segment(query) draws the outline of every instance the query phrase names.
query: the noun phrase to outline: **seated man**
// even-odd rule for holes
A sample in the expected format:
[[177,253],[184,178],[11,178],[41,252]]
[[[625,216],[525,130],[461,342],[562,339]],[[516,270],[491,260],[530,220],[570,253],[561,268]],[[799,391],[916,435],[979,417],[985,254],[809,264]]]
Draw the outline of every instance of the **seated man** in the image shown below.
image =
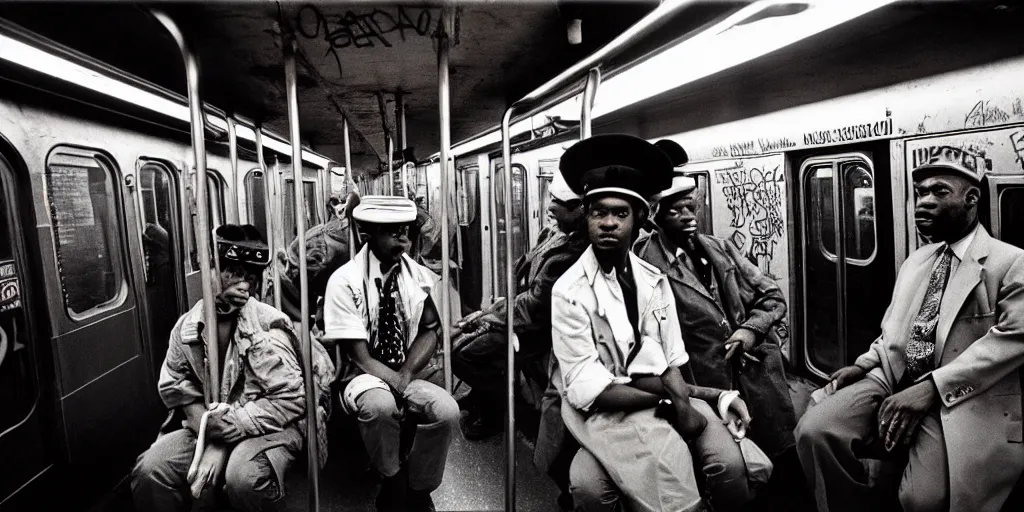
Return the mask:
[[[342,404],[347,413],[358,418],[361,436],[373,466],[384,478],[377,500],[379,511],[419,511],[434,510],[430,493],[440,485],[453,432],[457,428],[459,409],[454,399],[443,389],[416,376],[427,365],[437,346],[438,314],[430,295],[437,279],[433,273],[415,262],[407,255],[409,226],[417,218],[413,202],[401,197],[368,196],[354,209],[353,216],[367,236],[367,243],[357,255],[330,277],[325,298],[325,339],[342,344],[347,354],[348,367],[342,374]],[[400,450],[401,418],[411,414],[418,424],[414,440],[403,465]]]
[[[690,359],[689,366],[692,371],[692,384],[723,389],[739,389],[759,427],[749,435],[776,463],[774,487],[782,487],[782,482],[800,471],[793,448],[796,419],[787,382],[775,326],[785,318],[786,305],[783,293],[773,280],[765,276],[730,241],[697,232],[697,219],[702,203],[696,193],[697,184],[694,178],[679,173],[673,180],[673,186],[653,197],[656,207],[654,217],[658,230],[634,248],[638,256],[665,272],[674,295],[677,314]],[[779,459],[785,459],[789,467],[778,464]],[[778,488],[786,494],[790,491]]]
[[[556,175],[550,187],[551,199],[549,210],[558,223],[541,242],[521,259],[517,268],[517,275],[521,277],[519,291],[513,300],[514,327],[520,345],[516,357],[517,369],[536,367],[534,378],[541,387],[547,384],[547,359],[551,348],[550,310],[551,286],[579,258],[587,244],[583,235],[577,228],[581,218],[581,201],[564,182],[560,175]],[[470,411],[464,431],[465,439],[474,440],[483,439],[501,431],[504,411],[507,361],[507,334],[505,301],[500,301],[473,322],[463,326],[463,330],[481,333],[455,348],[451,356],[453,372],[473,388],[469,397]]]
[[[699,510],[702,504],[688,441],[692,442],[715,510],[736,509],[751,498],[743,457],[730,429],[740,436],[750,419],[739,394],[685,384],[680,368],[688,359],[679,328],[674,299],[666,276],[628,251],[648,210],[645,198],[670,185],[673,168],[668,156],[652,144],[629,135],[600,135],[577,143],[562,156],[559,168],[574,191],[583,195],[589,248],[555,284],[552,297],[552,348],[558,362],[560,389],[567,403],[560,409],[567,429],[582,446],[571,463],[570,485],[577,510],[617,510],[622,500],[630,511]],[[721,400],[729,403],[727,426],[711,409]]]
[[[258,300],[262,272],[270,258],[268,249],[254,226],[223,225],[216,230],[216,250],[221,266],[216,306],[218,326],[207,331],[202,300],[178,320],[173,329],[158,383],[159,395],[171,413],[156,442],[139,457],[132,475],[132,489],[136,510],[157,512],[190,510],[192,498],[201,498],[200,489],[223,488],[232,508],[243,511],[285,510],[282,476],[303,447],[305,428],[305,392],[296,336],[288,316]],[[209,414],[206,435],[202,477],[209,475],[208,481],[187,481],[187,473],[193,460],[201,417],[205,411],[204,392],[207,381],[204,335],[215,331],[224,375],[218,402],[227,405]],[[333,367],[322,347],[315,352],[319,389],[323,392],[329,384],[321,376],[333,376]],[[318,405],[318,429],[322,436],[326,424],[329,393]],[[326,446],[321,444],[321,455],[326,457]]]
[[825,398],[805,413],[796,430],[797,450],[820,511],[869,510],[880,507],[879,496],[867,484],[867,475],[860,458],[909,458],[897,492],[903,511],[999,511],[1024,469],[1021,417],[1021,368],[1024,363],[1024,251],[992,238],[978,220],[981,171],[951,152],[942,152],[912,171],[916,201],[915,220],[919,231],[933,241],[909,255],[898,272],[891,303],[882,321],[880,337],[854,363],[835,372],[824,389]]

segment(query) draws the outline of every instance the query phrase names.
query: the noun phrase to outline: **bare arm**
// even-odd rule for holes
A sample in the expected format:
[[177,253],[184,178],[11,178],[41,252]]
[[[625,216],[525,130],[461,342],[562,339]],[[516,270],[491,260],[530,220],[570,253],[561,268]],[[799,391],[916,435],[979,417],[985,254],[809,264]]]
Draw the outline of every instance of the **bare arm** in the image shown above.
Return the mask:
[[[676,399],[666,388],[663,382],[664,376],[652,376],[634,377],[630,386],[662,397]],[[712,405],[716,404],[719,397],[723,390],[712,388],[691,385],[687,383],[682,382],[688,391],[688,397],[700,399],[705,401]],[[681,374],[678,370],[674,373]]]
[[348,340],[343,340],[342,344],[346,349],[349,357],[362,371],[368,374],[379,378],[393,387],[398,380],[397,372],[372,357],[369,353],[367,340],[358,339],[350,339]]
[[436,330],[439,325],[438,315],[432,299],[428,296],[421,317],[417,336],[410,348],[405,362],[400,371],[408,376],[414,375],[426,366],[437,347],[437,334]]
[[627,411],[651,408],[656,407],[661,398],[658,394],[648,392],[629,385],[617,384],[614,383],[607,386],[597,397],[593,403],[593,407],[600,410],[613,411]]

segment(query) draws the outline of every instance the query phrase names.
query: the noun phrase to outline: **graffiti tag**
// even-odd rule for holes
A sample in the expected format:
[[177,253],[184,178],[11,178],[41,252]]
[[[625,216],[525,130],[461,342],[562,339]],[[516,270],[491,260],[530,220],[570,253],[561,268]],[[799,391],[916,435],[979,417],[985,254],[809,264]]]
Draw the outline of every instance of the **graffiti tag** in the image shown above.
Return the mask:
[[949,162],[959,163],[973,172],[991,170],[992,165],[991,160],[986,158],[985,151],[974,147],[957,147],[940,145],[914,149],[911,160],[913,169],[922,165]]
[[[756,168],[733,170],[716,170],[716,183],[723,184],[722,191],[726,200],[726,205],[732,215],[730,226],[738,232],[745,227],[750,237],[750,248],[747,255],[760,269],[767,276],[775,278],[769,267],[775,253],[775,247],[780,243],[784,233],[784,219],[782,209],[782,184],[784,177],[778,165],[773,169],[760,169]],[[745,237],[734,234],[733,241],[745,244]]]
[[885,119],[869,123],[859,124],[825,130],[812,131],[803,134],[803,143],[808,146],[838,143],[889,136],[893,134],[893,124],[890,112],[887,112]]
[[348,48],[372,48],[380,46],[390,48],[398,41],[406,41],[408,37],[423,37],[429,34],[434,16],[428,8],[418,7],[392,6],[384,9],[376,8],[367,13],[356,13],[351,10],[336,16],[325,16],[316,6],[307,4],[300,8],[296,16],[297,33],[308,39],[321,39],[329,45],[326,54],[333,54],[341,73],[341,60],[337,50]]
[[1012,133],[1010,136],[1011,143],[1014,150],[1017,163],[1019,164],[1022,170],[1024,170],[1024,130]]
[[1006,122],[1010,119],[1010,115],[997,106],[992,106],[990,101],[979,101],[972,108],[965,118],[965,128],[972,128],[983,127],[987,125]]
[[5,262],[0,262],[0,312],[6,311],[20,307],[20,289],[13,261],[7,261]]

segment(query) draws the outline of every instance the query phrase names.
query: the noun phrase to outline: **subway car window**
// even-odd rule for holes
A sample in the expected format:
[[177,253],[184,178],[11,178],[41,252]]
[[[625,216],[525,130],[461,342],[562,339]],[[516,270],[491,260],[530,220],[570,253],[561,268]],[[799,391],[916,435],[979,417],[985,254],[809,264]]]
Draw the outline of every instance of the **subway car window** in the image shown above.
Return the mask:
[[699,202],[702,206],[701,210],[697,218],[697,228],[699,233],[709,234],[713,234],[712,211],[710,203],[709,184],[709,173],[701,172],[693,175],[697,183],[697,188],[694,195],[694,199]]
[[174,222],[177,206],[174,179],[170,169],[158,163],[147,163],[141,168],[139,176],[143,219],[143,244],[146,273],[146,295],[150,316],[150,339],[153,344],[153,353],[160,360],[166,351],[169,335],[179,314],[178,306],[179,288],[175,269],[179,268],[174,248],[179,242],[177,229]]
[[456,190],[458,197],[458,214],[459,224],[463,226],[469,226],[477,216],[478,192],[476,185],[478,173],[478,167],[474,165],[465,167],[459,169],[457,175],[458,180]]
[[112,305],[118,300],[125,285],[120,251],[121,243],[116,202],[116,190],[110,168],[94,156],[71,150],[65,151],[58,149],[48,159],[46,173],[47,195],[56,244],[57,265],[67,309],[73,319],[87,318],[93,311]]
[[1024,186],[1009,186],[1002,189],[998,195],[999,207],[1000,237],[1002,241],[1024,248]]
[[812,240],[819,248],[822,254],[831,259],[835,259],[835,217],[833,195],[833,170],[831,164],[824,164],[816,167],[808,174],[806,186],[809,191],[808,197],[810,204],[810,219],[811,228],[809,234]]
[[307,229],[319,224],[319,211],[317,207],[316,196],[316,183],[311,181],[303,181],[303,197],[305,202],[304,206],[305,210],[305,224]]
[[876,247],[876,232],[874,206],[874,185],[872,173],[866,163],[858,160],[841,163],[845,185],[843,190],[844,198],[844,213],[847,234],[846,239],[846,257],[848,262],[852,264],[865,265],[873,260]]
[[264,172],[259,169],[252,169],[245,178],[246,198],[249,222],[254,225],[266,236],[267,231],[266,226],[266,184]]

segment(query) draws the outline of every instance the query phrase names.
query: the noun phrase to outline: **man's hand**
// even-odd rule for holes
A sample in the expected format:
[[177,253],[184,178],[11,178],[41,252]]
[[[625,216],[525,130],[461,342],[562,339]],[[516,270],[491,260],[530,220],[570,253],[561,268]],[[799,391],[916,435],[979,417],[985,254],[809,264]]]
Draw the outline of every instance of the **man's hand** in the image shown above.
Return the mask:
[[[758,334],[752,330],[742,327],[735,331],[725,343],[726,355],[726,360],[730,360],[735,357],[744,355],[756,345]],[[748,359],[753,357],[748,355]]]
[[221,407],[212,411],[207,418],[206,431],[207,439],[218,441],[222,443],[231,444],[241,441],[244,437],[243,432],[235,426],[225,421],[224,416],[230,409],[227,407]]
[[744,438],[752,420],[745,402],[740,398],[736,396],[729,404],[729,408],[723,421],[729,431],[737,441]]
[[207,442],[202,454],[197,470],[188,480],[190,487],[191,493],[194,499],[199,499],[205,489],[214,487],[221,481],[224,469],[225,468],[229,451],[226,445],[222,443],[212,442]]
[[938,393],[932,380],[928,379],[912,386],[905,390],[890,396],[883,401],[879,411],[879,438],[884,440],[885,449],[890,452],[898,443],[909,444],[921,420],[932,408],[936,402]]
[[406,389],[412,379],[411,374],[403,368],[396,373],[394,378],[388,383],[399,396],[403,396]]
[[707,426],[707,419],[690,405],[687,401],[673,401],[673,407],[675,411],[675,420],[674,425],[677,430],[685,441],[690,441],[699,437],[704,431]]
[[866,372],[863,368],[855,365],[845,367],[841,368],[833,373],[830,377],[830,382],[825,386],[824,390],[826,395],[830,395],[852,383],[859,381],[865,376]]

